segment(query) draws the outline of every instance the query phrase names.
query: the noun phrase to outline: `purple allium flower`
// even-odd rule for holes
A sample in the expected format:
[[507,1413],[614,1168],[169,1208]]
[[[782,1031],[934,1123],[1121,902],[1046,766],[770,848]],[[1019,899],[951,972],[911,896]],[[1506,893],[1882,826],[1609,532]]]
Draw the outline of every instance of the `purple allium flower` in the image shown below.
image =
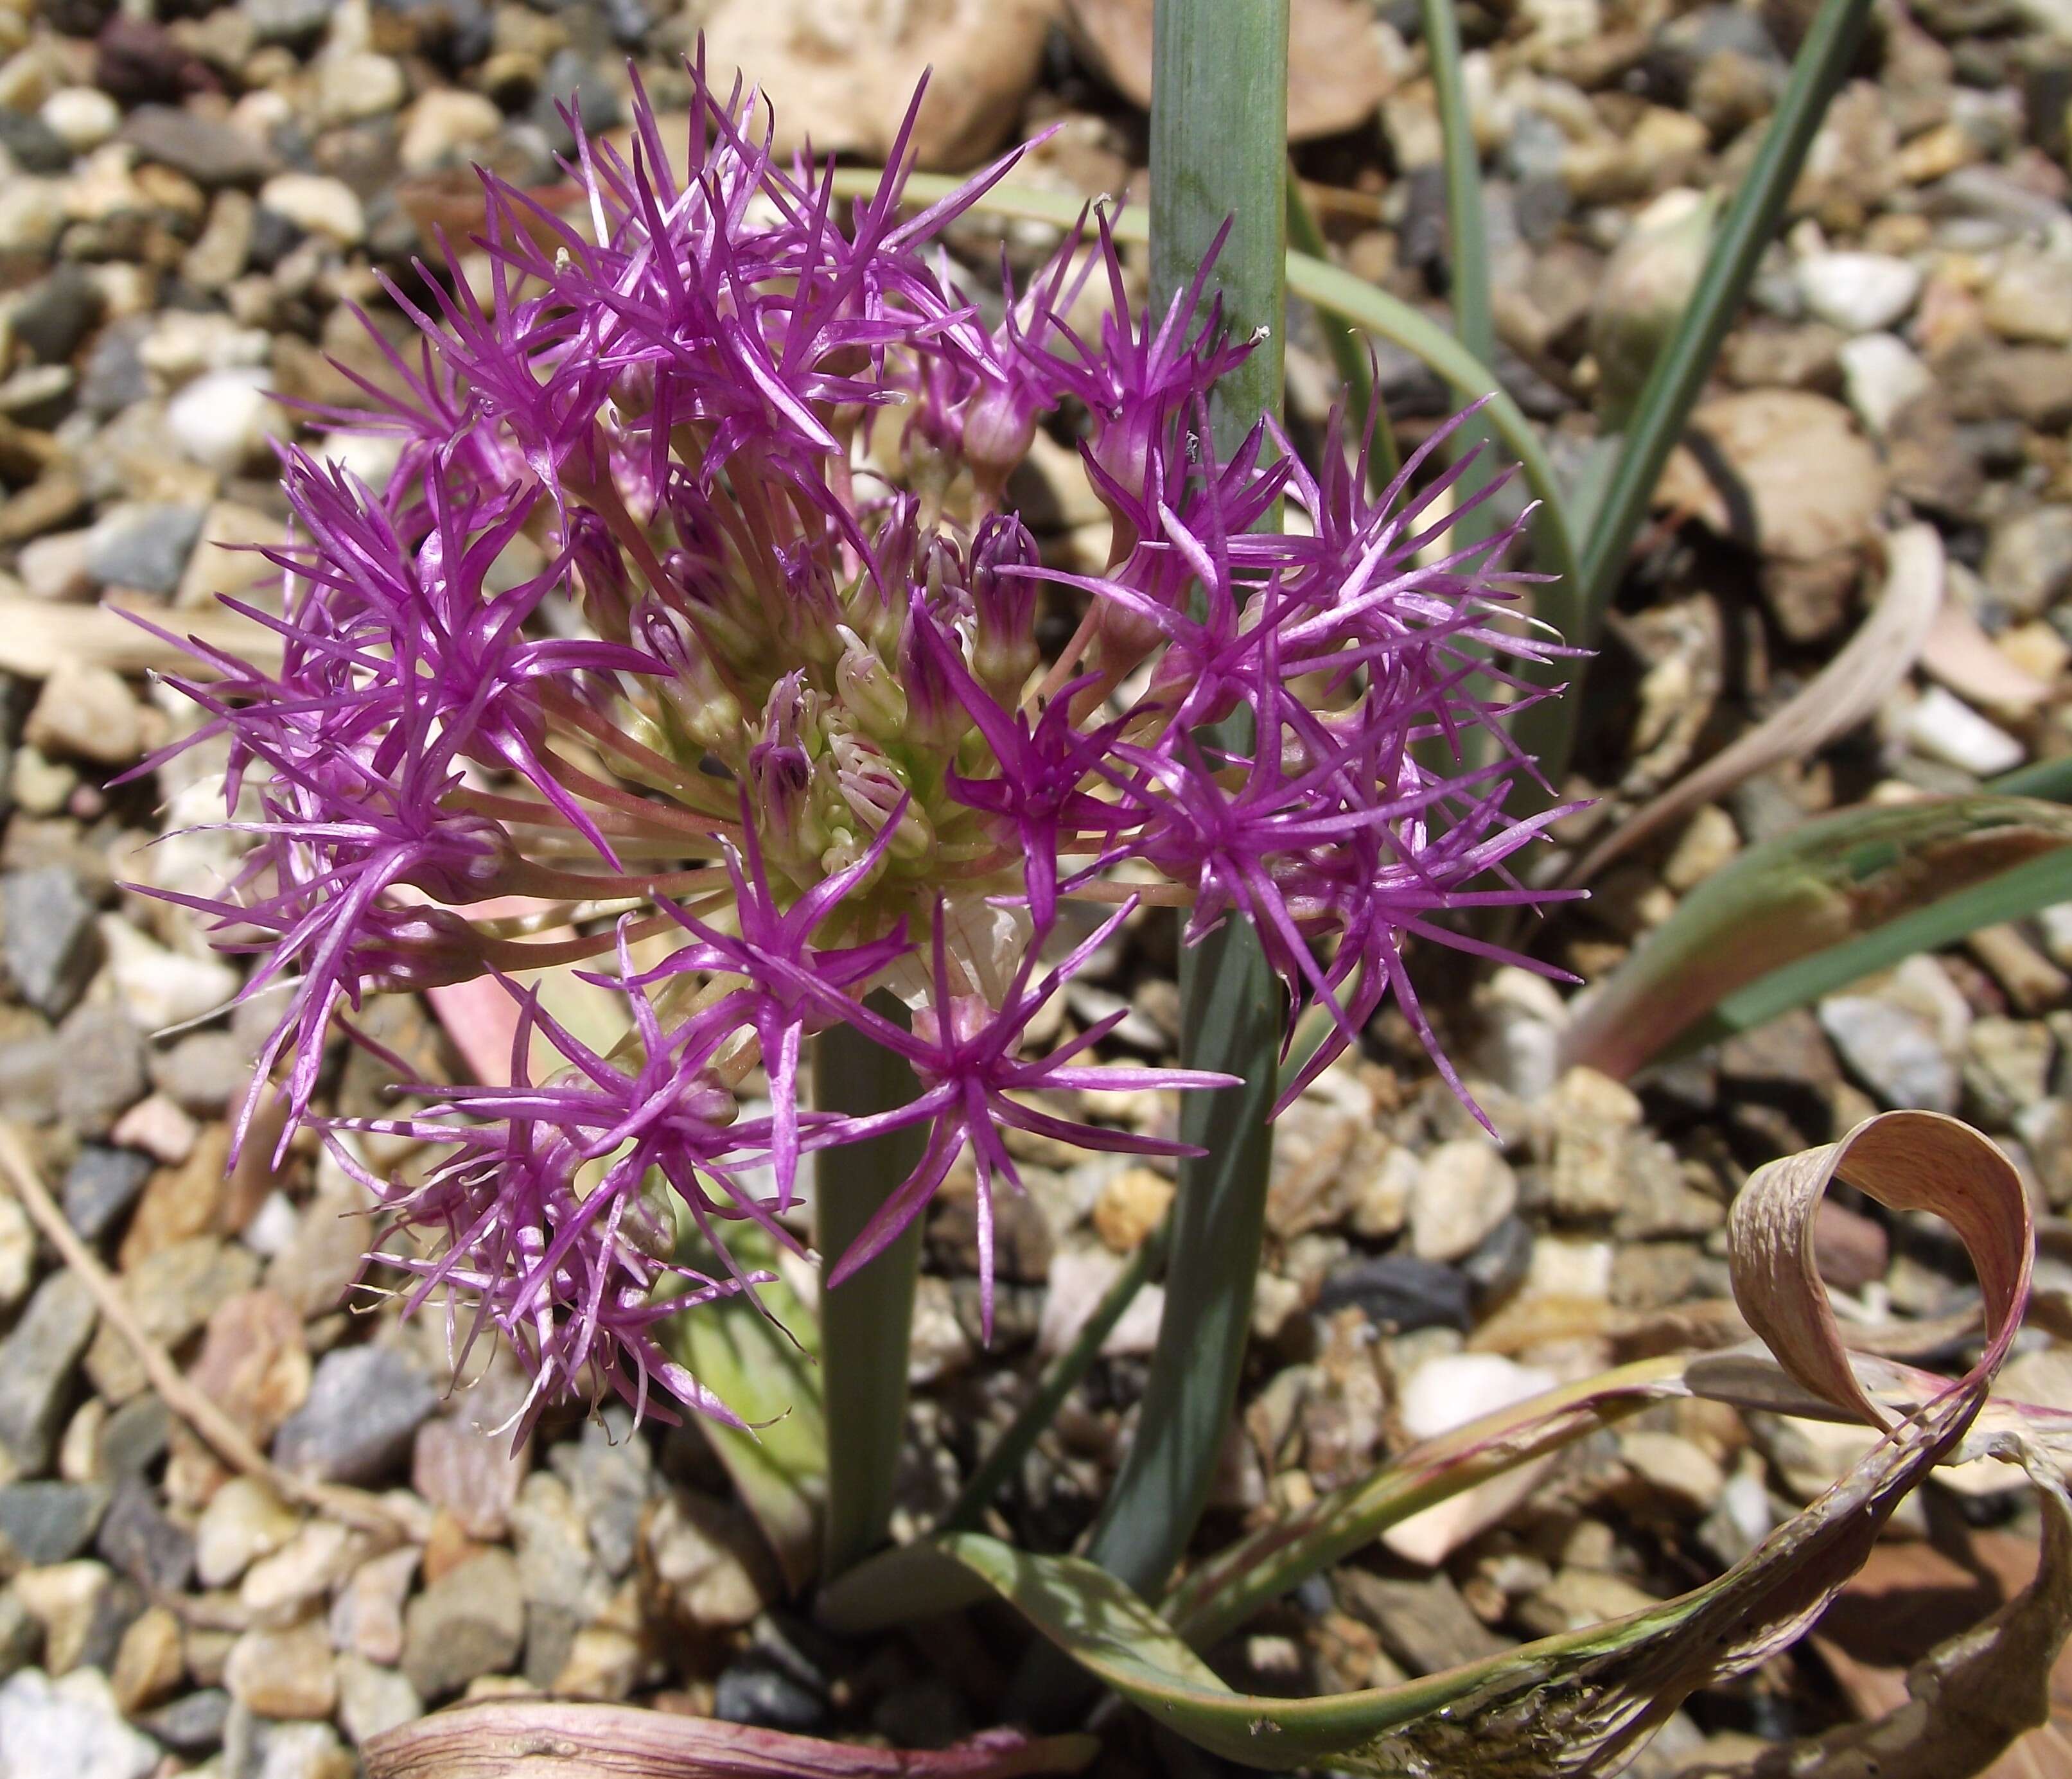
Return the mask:
[[[1206,423],[1208,392],[1251,345],[1226,339],[1202,273],[1162,314],[1133,314],[1108,221],[1076,231],[989,326],[936,242],[1013,157],[929,210],[908,215],[904,134],[876,193],[844,207],[825,169],[775,160],[750,95],[722,101],[695,71],[689,129],[673,144],[643,94],[625,150],[577,131],[580,225],[486,174],[487,302],[448,266],[391,294],[421,330],[356,422],[401,438],[398,467],[379,489],[290,450],[283,473],[296,540],[265,553],[284,577],[280,611],[244,606],[284,641],[278,672],[196,648],[216,676],[185,687],[230,747],[231,826],[253,842],[238,878],[215,898],[186,896],[228,946],[260,955],[247,995],[286,990],[239,1134],[277,1071],[290,1127],[314,1117],[331,1028],[372,992],[487,978],[517,999],[510,1084],[416,1091],[433,1109],[359,1126],[440,1146],[445,1157],[408,1189],[364,1166],[348,1121],[325,1121],[337,1153],[433,1243],[399,1257],[416,1304],[444,1292],[457,1343],[495,1329],[532,1367],[538,1402],[585,1387],[726,1414],[663,1350],[655,1324],[685,1304],[756,1288],[727,1255],[728,1230],[752,1222],[784,1245],[802,1158],[925,1123],[923,1158],[831,1276],[866,1265],[972,1155],[989,1317],[993,1194],[1019,1187],[1010,1133],[1154,1156],[1181,1148],[1085,1113],[1086,1095],[1219,1087],[1222,1076],[1094,1062],[1112,1019],[1030,1056],[1024,1038],[1071,977],[1139,907],[1185,909],[1190,942],[1230,917],[1254,920],[1297,1016],[1326,1007],[1332,1030],[1288,1094],[1343,1051],[1388,995],[1431,1042],[1404,958],[1410,939],[1486,950],[1441,919],[1463,906],[1533,902],[1506,866],[1553,819],[1505,814],[1523,761],[1497,729],[1490,688],[1515,708],[1560,647],[1511,614],[1519,581],[1495,566],[1516,532],[1439,554],[1460,466],[1434,470],[1435,437],[1378,497],[1335,425],[1314,470],[1268,425],[1219,458]],[[1042,425],[1071,428],[1113,537],[1098,573],[1046,568],[1005,492]],[[912,1099],[869,1118],[800,1109],[805,1042],[845,1024],[911,1065]],[[517,972],[580,963],[624,1008],[623,1039],[589,1042]],[[1036,628],[1044,600],[1077,608],[1077,632],[1045,659]],[[1066,313],[1104,286],[1111,312],[1089,338]],[[696,1272],[677,1258],[689,1234],[715,1258]],[[906,1003],[905,1021],[865,1005],[882,992]]]

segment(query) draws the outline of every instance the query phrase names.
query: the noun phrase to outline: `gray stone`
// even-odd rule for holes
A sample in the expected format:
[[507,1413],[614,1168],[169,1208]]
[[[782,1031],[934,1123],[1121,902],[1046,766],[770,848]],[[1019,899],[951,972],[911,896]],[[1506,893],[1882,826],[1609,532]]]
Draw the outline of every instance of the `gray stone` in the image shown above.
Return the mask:
[[1535,1242],[1532,1229],[1523,1217],[1514,1214],[1500,1223],[1470,1255],[1459,1263],[1458,1270],[1470,1288],[1476,1308],[1483,1310],[1499,1302],[1523,1282],[1530,1268]]
[[224,1030],[191,1033],[167,1049],[153,1053],[148,1066],[153,1085],[188,1112],[204,1117],[219,1115],[234,1102],[240,1103],[250,1084],[254,1062],[249,1046],[232,1033]]
[[100,319],[102,302],[99,289],[83,268],[66,261],[24,292],[10,315],[14,337],[40,363],[59,364],[68,361]]
[[191,1757],[207,1756],[223,1744],[226,1720],[233,1703],[227,1691],[213,1687],[195,1691],[174,1700],[138,1720],[141,1727],[177,1753]]
[[1357,1305],[1374,1325],[1403,1333],[1433,1326],[1466,1331],[1471,1324],[1468,1281],[1452,1268],[1399,1254],[1359,1259],[1335,1271],[1324,1284],[1314,1307],[1320,1315],[1347,1305]]
[[56,1115],[64,1064],[63,1051],[54,1034],[44,1030],[18,1034],[0,1046],[0,1116],[35,1124],[47,1122]]
[[34,1480],[0,1488],[0,1547],[9,1549],[21,1564],[39,1567],[70,1560],[85,1550],[109,1506],[109,1492],[105,1485]]
[[98,1144],[84,1144],[67,1173],[63,1189],[63,1206],[68,1219],[76,1231],[89,1241],[97,1241],[117,1226],[134,1204],[152,1170],[151,1159],[138,1151]]
[[1387,1651],[1412,1675],[1431,1674],[1502,1653],[1510,1645],[1478,1620],[1450,1578],[1442,1572],[1422,1580],[1396,1580],[1348,1566],[1339,1570],[1338,1580],[1346,1607],[1373,1625]]
[[577,1510],[582,1514],[593,1550],[606,1572],[615,1579],[624,1575],[632,1561],[637,1543],[642,1510],[654,1486],[652,1455],[647,1442],[633,1429],[630,1411],[616,1403],[584,1426],[579,1443],[557,1444],[550,1452],[550,1465],[568,1485]]
[[315,1369],[307,1401],[282,1428],[273,1443],[273,1456],[290,1471],[309,1480],[359,1483],[376,1481],[406,1460],[416,1428],[437,1408],[438,1394],[401,1354],[387,1347],[364,1346],[327,1354]]
[[183,1592],[193,1577],[195,1555],[195,1535],[173,1522],[159,1506],[156,1489],[134,1474],[121,1480],[101,1526],[95,1548],[105,1560],[154,1594],[168,1595]]
[[265,144],[235,125],[171,106],[146,104],[132,111],[124,121],[121,138],[136,147],[143,158],[172,167],[205,187],[257,183],[274,168],[274,157]]
[[54,1682],[39,1670],[29,1668],[0,1686],[0,1750],[4,1750],[7,1779],[144,1779],[158,1765],[160,1750],[150,1740],[125,1723],[104,1675],[90,1669],[74,1671]]
[[1819,1021],[1848,1067],[1887,1108],[1917,1108],[1954,1114],[1959,1099],[1959,1076],[1956,1066],[1943,1051],[1926,1022],[1909,1010],[1873,996],[1832,996],[1819,1004]]
[[584,1621],[601,1613],[610,1597],[610,1587],[591,1550],[584,1521],[566,1485],[557,1476],[536,1471],[526,1479],[511,1514],[512,1535],[528,1602],[551,1612],[574,1612]]
[[34,175],[63,174],[69,170],[72,157],[69,145],[35,113],[0,105],[0,144],[22,173]]
[[147,1089],[145,1040],[120,1007],[92,1005],[76,1008],[57,1031],[57,1111],[84,1137],[104,1136],[122,1112],[143,1096]]
[[1982,568],[1988,591],[2011,613],[2021,617],[2036,616],[2072,589],[2072,507],[2051,504],[2007,519],[1994,528]]
[[593,134],[615,127],[623,120],[623,109],[618,89],[576,50],[564,49],[556,51],[548,63],[541,88],[532,108],[531,118],[558,154],[573,151],[574,137],[559,113],[562,106],[578,112],[586,129]]
[[72,1376],[92,1334],[97,1314],[84,1284],[68,1271],[50,1276],[35,1293],[0,1349],[0,1440],[21,1473],[32,1477],[47,1468]]
[[100,1432],[99,1451],[102,1469],[111,1477],[120,1478],[141,1475],[163,1458],[169,1449],[172,1423],[170,1411],[156,1395],[144,1395],[133,1399],[111,1412]]
[[828,1715],[826,1699],[766,1658],[753,1654],[723,1670],[716,1683],[713,1715],[721,1721],[759,1726],[797,1734],[810,1733],[823,1727]]
[[72,872],[61,865],[7,873],[0,882],[6,915],[4,953],[10,975],[24,1000],[52,1019],[62,1018],[78,1001],[101,962],[102,949],[92,902]]
[[141,355],[142,341],[150,328],[151,316],[126,316],[104,327],[88,352],[77,396],[81,405],[90,413],[104,417],[114,415],[151,394],[151,382]]
[[424,1703],[408,1678],[394,1669],[377,1665],[354,1653],[341,1654],[336,1661],[339,1722],[355,1744],[424,1715]]
[[251,23],[256,41],[261,44],[279,44],[298,48],[306,47],[320,38],[333,13],[330,0],[240,0],[237,10]]
[[525,1630],[524,1601],[516,1562],[507,1551],[493,1548],[449,1572],[411,1601],[406,1613],[403,1670],[421,1698],[430,1699],[453,1694],[482,1676],[509,1671],[518,1659]]
[[203,524],[204,512],[199,507],[166,503],[130,503],[117,506],[96,524],[89,536],[88,567],[91,577],[101,585],[130,588],[168,598],[177,590]]

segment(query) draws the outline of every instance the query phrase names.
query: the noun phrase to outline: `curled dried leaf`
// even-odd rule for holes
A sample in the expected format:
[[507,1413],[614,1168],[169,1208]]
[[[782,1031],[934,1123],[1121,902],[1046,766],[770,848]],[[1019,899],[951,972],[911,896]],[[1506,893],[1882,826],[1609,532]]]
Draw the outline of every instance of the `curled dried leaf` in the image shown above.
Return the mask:
[[1752,1326],[1790,1376],[1809,1391],[1870,1424],[1890,1428],[1899,1418],[1861,1383],[1817,1268],[1814,1214],[1828,1186],[1839,1178],[1897,1211],[1931,1211],[1951,1223],[1972,1260],[1983,1290],[1988,1341],[1977,1364],[1956,1389],[1980,1392],[2007,1354],[2027,1298],[2034,1247],[2032,1218],[2018,1173],[1997,1146],[1955,1119],[1932,1112],[1909,1111],[1884,1114],[1860,1124],[1840,1140],[1768,1164],[1752,1175],[1736,1199],[1730,1214],[1729,1253],[1736,1296]]
[[631,1779],[1017,1779],[1017,1776],[1077,1772],[1089,1762],[1098,1745],[1087,1736],[1030,1738],[1014,1731],[993,1731],[938,1752],[868,1748],[661,1711],[606,1705],[516,1699],[483,1702],[445,1711],[370,1739],[362,1750],[369,1779],[594,1779],[616,1774]]

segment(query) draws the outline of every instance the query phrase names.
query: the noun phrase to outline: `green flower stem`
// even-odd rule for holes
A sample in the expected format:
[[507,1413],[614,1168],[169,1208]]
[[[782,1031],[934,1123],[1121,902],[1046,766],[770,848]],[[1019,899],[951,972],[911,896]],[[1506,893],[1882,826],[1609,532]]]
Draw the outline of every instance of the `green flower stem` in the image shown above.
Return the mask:
[[[1232,1411],[1249,1326],[1263,1225],[1282,997],[1252,926],[1234,917],[1182,957],[1182,1062],[1231,1074],[1240,1086],[1184,1097],[1179,1134],[1207,1152],[1182,1164],[1165,1313],[1135,1437],[1091,1539],[1088,1556],[1139,1592],[1154,1598],[1186,1546],[1206,1502]],[[1284,319],[1288,0],[1158,0],[1155,15],[1151,145],[1151,253],[1154,312],[1190,280],[1227,220],[1232,226],[1214,273],[1234,333],[1260,336],[1260,347],[1218,387],[1211,413],[1218,454],[1228,455],[1262,415],[1280,413]],[[1243,751],[1252,738],[1244,733],[1225,738]]]
[[[823,1579],[833,1580],[885,1541],[892,1506],[897,1468],[903,1440],[911,1328],[923,1232],[918,1218],[882,1254],[836,1289],[828,1288],[825,1276],[919,1159],[926,1128],[915,1125],[820,1157],[816,1189],[816,1237],[821,1266],[821,1358],[828,1435],[828,1496]],[[814,1103],[822,1110],[861,1115],[892,1109],[912,1098],[917,1084],[905,1061],[848,1027],[837,1025],[813,1040]],[[905,1023],[904,1007],[882,995],[873,999],[874,1010]]]

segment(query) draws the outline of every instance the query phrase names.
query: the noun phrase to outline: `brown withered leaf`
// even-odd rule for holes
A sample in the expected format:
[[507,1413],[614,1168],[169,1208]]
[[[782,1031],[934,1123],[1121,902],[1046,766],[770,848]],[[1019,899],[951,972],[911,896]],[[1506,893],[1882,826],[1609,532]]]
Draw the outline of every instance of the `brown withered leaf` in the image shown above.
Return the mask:
[[[1959,1528],[1948,1536],[1954,1555],[1929,1543],[1889,1541],[1881,1544],[1823,1618],[1811,1641],[1860,1716],[1873,1720],[1901,1710],[1909,1698],[1909,1670],[1933,1653],[1938,1641],[1976,1625],[2025,1587],[2053,1580],[2039,1565],[2040,1547],[2030,1540],[2000,1533],[1964,1532]],[[2049,1720],[2023,1736],[1984,1770],[1983,1779],[2072,1779],[2072,1652],[2061,1649],[2049,1672]],[[2072,1589],[2072,1580],[2060,1576],[2055,1583],[2061,1592]]]
[[993,1731],[939,1752],[868,1748],[656,1710],[532,1699],[487,1701],[446,1711],[370,1739],[361,1750],[370,1779],[1016,1779],[1022,1775],[1075,1773],[1087,1764],[1097,1746],[1089,1736],[1031,1738],[1017,1731]]

